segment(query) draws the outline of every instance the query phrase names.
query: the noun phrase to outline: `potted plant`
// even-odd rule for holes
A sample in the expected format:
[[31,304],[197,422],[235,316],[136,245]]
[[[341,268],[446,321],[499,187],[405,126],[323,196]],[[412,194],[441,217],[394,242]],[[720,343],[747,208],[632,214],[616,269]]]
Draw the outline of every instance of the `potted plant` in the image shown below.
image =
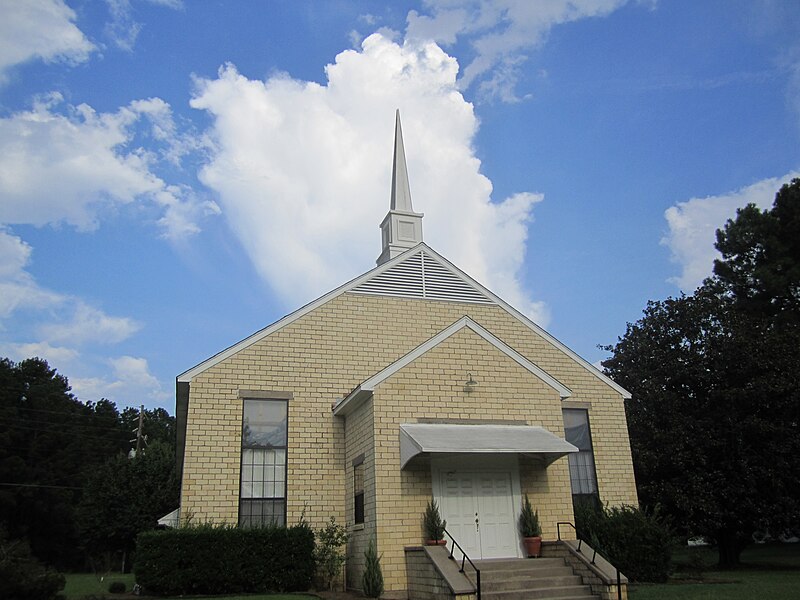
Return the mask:
[[446,526],[446,521],[442,519],[438,506],[435,500],[431,499],[428,503],[423,518],[423,526],[426,538],[426,545],[445,545],[444,534]]
[[538,517],[538,511],[534,511],[526,492],[519,520],[519,525],[526,551],[528,557],[539,557],[541,550],[541,528]]

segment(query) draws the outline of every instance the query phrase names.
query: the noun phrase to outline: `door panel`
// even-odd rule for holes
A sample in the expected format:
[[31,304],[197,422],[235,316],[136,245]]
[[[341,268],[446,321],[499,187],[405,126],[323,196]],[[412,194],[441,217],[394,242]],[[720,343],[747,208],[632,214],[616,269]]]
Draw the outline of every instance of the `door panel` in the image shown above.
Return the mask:
[[470,557],[474,559],[517,556],[516,514],[514,510],[511,473],[506,471],[450,471],[441,473],[441,489],[443,493],[440,504],[443,517],[447,522],[447,528]]

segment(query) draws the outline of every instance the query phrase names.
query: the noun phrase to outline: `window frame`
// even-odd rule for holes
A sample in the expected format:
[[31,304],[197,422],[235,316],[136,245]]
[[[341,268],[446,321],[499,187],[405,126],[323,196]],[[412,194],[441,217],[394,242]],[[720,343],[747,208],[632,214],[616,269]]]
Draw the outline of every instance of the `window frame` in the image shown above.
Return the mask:
[[[599,502],[599,484],[594,450],[594,446],[589,409],[584,407],[562,407],[562,420],[564,420],[565,438],[566,440],[566,421],[565,417],[567,412],[576,413],[583,413],[588,436],[588,449],[584,449],[578,448],[579,453],[570,453],[568,456],[568,467],[570,479],[570,487],[574,505],[578,504]],[[586,492],[576,492],[574,483],[573,472],[573,457],[582,456],[590,456],[591,462],[591,469],[589,474],[592,478],[589,484],[593,484],[594,491]]]
[[[365,521],[365,477],[364,456],[363,454],[353,460],[353,521],[354,525],[363,525]],[[361,484],[360,491],[357,485],[359,471],[361,478]]]
[[[239,394],[242,401],[242,413],[240,429],[240,455],[239,478],[238,509],[237,522],[239,527],[286,526],[288,509],[288,465],[289,443],[289,401],[292,395],[280,394],[270,396],[260,393],[246,395]],[[242,497],[244,471],[245,463],[244,458],[246,450],[283,450],[283,495],[279,497],[256,497],[246,498]],[[246,445],[244,435],[246,409],[247,403],[267,402],[284,404],[285,417],[284,446]],[[243,504],[248,501],[256,502],[261,501],[282,501],[281,521],[275,521],[273,511],[273,522],[263,521],[263,509],[260,523],[252,523],[252,514],[250,515],[251,523],[243,524]]]

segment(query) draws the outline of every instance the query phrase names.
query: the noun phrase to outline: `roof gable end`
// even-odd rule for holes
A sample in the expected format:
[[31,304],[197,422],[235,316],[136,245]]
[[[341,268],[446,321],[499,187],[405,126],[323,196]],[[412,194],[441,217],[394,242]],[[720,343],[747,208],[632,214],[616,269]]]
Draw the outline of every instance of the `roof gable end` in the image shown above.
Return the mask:
[[468,328],[558,392],[562,399],[571,396],[571,391],[564,385],[545,371],[527,359],[472,319],[464,316],[416,348],[363,382],[352,392],[335,406],[333,410],[335,415],[345,416],[353,410],[369,397],[377,386],[409,364],[463,329]]

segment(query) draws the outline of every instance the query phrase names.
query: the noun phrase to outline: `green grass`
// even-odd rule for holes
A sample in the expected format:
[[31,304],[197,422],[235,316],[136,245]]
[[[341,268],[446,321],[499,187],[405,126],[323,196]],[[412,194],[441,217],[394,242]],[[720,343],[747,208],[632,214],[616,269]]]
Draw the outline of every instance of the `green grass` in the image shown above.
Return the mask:
[[[103,582],[95,574],[65,574],[66,582],[64,593],[66,600],[80,600],[87,596],[104,596],[108,600],[113,600],[121,596],[108,593],[108,585],[114,581],[123,581],[126,585],[126,600],[129,596],[134,583],[134,574],[125,574],[113,573],[104,577]],[[298,594],[255,594],[253,595],[219,596],[213,597],[226,600],[321,600],[317,596]],[[184,598],[160,598],[157,600],[187,600]]]
[[127,592],[130,592],[134,582],[134,578],[133,574],[124,574],[114,573],[107,575],[100,582],[100,576],[93,574],[65,574],[66,582],[64,593],[67,600],[77,600],[88,595],[101,595],[112,596],[108,591],[109,584],[114,581],[121,581],[125,583]]
[[629,592],[630,600],[750,600],[754,598],[762,598],[771,600],[796,599],[800,588],[800,544],[774,544],[751,546],[742,553],[740,569],[721,571],[716,568],[717,557],[715,549],[703,548],[686,548],[676,552],[674,558],[675,572],[668,583],[631,585]]

